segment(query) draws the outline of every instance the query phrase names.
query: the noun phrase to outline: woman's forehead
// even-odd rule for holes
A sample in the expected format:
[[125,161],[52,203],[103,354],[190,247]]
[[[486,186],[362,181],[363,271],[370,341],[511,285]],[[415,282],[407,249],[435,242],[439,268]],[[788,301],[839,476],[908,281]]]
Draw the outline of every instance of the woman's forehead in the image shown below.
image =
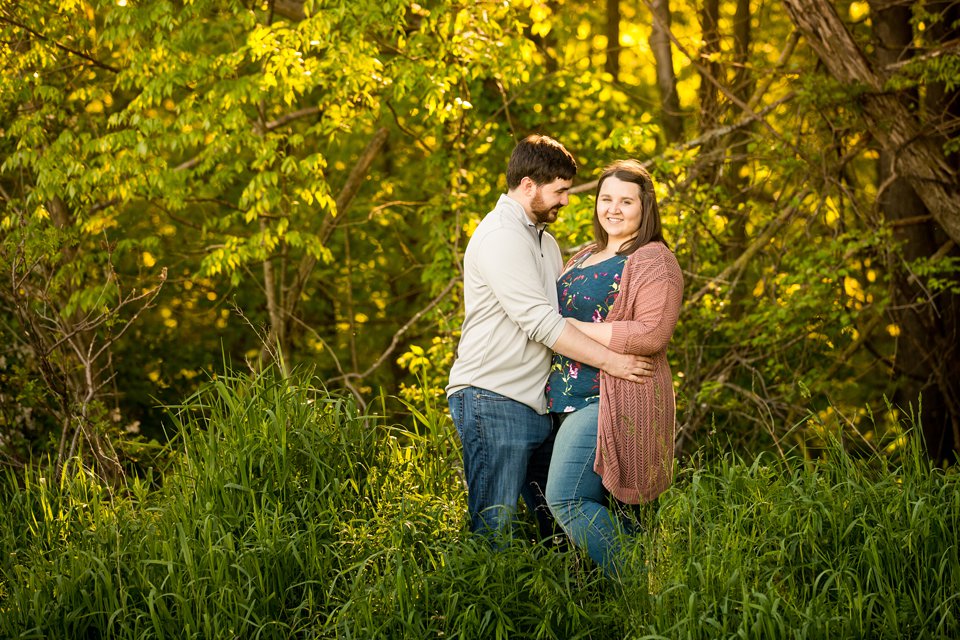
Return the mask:
[[606,194],[629,195],[635,196],[639,195],[640,189],[640,185],[635,183],[622,180],[614,176],[609,176],[603,183],[600,188],[600,194]]

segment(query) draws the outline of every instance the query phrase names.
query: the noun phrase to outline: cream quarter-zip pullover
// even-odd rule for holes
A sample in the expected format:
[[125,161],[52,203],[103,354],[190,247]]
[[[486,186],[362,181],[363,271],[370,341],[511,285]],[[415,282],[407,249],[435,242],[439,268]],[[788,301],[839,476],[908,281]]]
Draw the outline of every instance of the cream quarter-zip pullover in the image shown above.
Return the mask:
[[562,256],[556,240],[540,225],[534,225],[527,216],[521,204],[504,194],[500,198],[495,208],[483,218],[468,243],[464,258],[464,317],[459,345],[446,390],[448,395],[464,387],[473,386],[500,394],[527,405],[542,415],[547,412],[544,390],[551,363],[552,347],[562,334],[565,321],[559,313],[556,282],[563,265]]

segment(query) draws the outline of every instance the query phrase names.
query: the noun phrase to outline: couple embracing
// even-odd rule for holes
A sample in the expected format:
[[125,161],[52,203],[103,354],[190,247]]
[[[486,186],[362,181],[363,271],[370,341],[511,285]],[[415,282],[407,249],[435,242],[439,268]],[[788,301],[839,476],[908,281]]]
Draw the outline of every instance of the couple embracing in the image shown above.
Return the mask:
[[680,266],[664,241],[654,187],[649,173],[635,160],[618,161],[605,169],[598,182],[593,221],[595,241],[564,264],[559,246],[546,229],[566,203],[578,165],[559,141],[533,134],[517,144],[507,165],[507,191],[478,225],[467,246],[464,259],[464,323],[447,390],[450,411],[462,443],[471,530],[495,539],[511,531],[520,495],[537,518],[541,537],[550,537],[556,521],[574,544],[585,550],[610,578],[623,572],[622,525],[609,501],[636,504],[654,500],[671,482],[674,449],[675,403],[666,349],[679,315],[683,284]]

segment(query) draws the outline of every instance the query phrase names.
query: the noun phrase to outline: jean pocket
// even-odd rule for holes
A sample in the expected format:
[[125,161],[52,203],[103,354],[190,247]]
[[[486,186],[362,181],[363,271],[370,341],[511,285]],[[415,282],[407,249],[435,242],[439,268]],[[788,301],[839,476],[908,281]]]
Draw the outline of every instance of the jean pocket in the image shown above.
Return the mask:
[[448,398],[448,404],[450,411],[451,417],[458,433],[458,434],[462,434],[462,429],[464,414],[464,394],[462,390],[451,394]]
[[476,391],[476,398],[484,402],[492,402],[515,403],[516,401],[503,395],[493,392],[484,390]]

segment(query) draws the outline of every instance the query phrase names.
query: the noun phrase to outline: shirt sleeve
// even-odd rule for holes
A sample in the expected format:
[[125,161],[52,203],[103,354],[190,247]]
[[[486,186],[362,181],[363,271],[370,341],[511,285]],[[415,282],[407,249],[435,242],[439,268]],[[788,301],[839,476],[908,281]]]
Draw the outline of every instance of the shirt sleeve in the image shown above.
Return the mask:
[[539,260],[528,242],[509,230],[491,232],[485,237],[477,257],[477,267],[484,280],[491,289],[506,314],[529,339],[550,347],[558,340],[563,330],[565,321],[547,295],[540,275]]
[[626,292],[632,305],[628,312],[630,320],[612,321],[613,326],[610,347],[615,352],[637,355],[653,355],[666,349],[677,323],[681,306],[683,289],[682,273],[673,254],[666,254],[658,257],[638,273],[627,275],[632,278],[627,285]]

